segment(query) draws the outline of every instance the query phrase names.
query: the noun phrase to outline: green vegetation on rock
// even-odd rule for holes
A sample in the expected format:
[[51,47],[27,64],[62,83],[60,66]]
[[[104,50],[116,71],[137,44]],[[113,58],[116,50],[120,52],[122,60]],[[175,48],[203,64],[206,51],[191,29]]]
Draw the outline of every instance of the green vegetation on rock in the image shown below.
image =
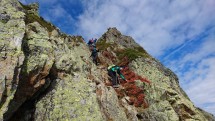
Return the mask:
[[46,29],[50,32],[56,28],[50,23],[45,21],[43,18],[33,14],[26,14],[26,19],[25,20],[26,24],[35,22],[36,21],[37,22],[42,26],[46,28],[48,28]]
[[78,36],[76,37],[78,42],[80,42],[84,43],[82,36]]
[[27,5],[25,5],[20,2],[19,2],[22,7],[26,10],[31,10],[31,7]]
[[[50,23],[44,20],[45,19],[39,16],[31,13],[26,12],[26,16],[25,21],[26,24],[32,23],[36,21],[37,22],[42,26],[44,27],[50,32],[56,28],[55,26],[54,26]],[[21,3],[20,2],[21,6],[25,9],[24,10],[29,11],[33,8],[30,7],[30,5],[25,5]]]
[[100,50],[104,50],[108,48],[109,47],[113,47],[114,44],[112,43],[107,43],[106,40],[99,40],[96,44],[97,48]]
[[129,61],[135,60],[137,58],[142,57],[149,58],[150,57],[146,51],[142,48],[140,47],[139,47],[132,49],[133,48],[128,48],[121,51],[119,51],[116,53],[119,59],[121,59],[125,57],[128,57]]

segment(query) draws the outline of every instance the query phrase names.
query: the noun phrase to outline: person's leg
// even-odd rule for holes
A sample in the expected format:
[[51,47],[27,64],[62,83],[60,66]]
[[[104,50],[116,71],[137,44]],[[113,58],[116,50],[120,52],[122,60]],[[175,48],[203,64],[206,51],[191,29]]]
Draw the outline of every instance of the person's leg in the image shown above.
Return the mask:
[[95,56],[93,54],[93,63],[95,63]]
[[98,55],[96,54],[94,58],[95,64],[98,65],[97,59]]
[[92,54],[93,63],[97,64],[96,63],[96,55],[94,54]]
[[117,85],[117,84],[116,80],[117,82],[116,77],[117,76],[115,72],[111,71],[108,71],[108,75],[112,78],[112,85]]

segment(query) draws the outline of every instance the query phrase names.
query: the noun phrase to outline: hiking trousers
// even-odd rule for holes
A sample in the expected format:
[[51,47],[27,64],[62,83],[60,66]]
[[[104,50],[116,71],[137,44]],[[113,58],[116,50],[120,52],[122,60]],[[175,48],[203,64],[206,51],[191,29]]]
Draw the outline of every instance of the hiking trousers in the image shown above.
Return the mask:
[[109,70],[108,73],[108,74],[111,78],[112,82],[112,85],[117,85],[118,80],[117,75],[117,73],[113,71]]
[[92,56],[93,62],[97,65],[98,64],[97,60],[98,54],[93,54]]

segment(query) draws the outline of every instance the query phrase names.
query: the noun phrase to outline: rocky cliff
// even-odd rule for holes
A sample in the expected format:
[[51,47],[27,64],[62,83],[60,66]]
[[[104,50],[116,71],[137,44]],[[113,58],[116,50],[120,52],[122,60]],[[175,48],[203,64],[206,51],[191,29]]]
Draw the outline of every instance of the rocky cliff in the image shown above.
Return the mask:
[[[38,4],[27,5],[23,5],[16,0],[0,0],[0,95],[0,120],[11,121],[53,121],[57,120],[62,121],[68,120],[89,121],[166,121],[182,121],[186,120],[211,121],[215,120],[212,115],[198,108],[196,108],[179,85],[177,76],[170,70],[166,68],[158,61],[152,57],[130,37],[122,35],[116,28],[109,28],[107,32],[100,38],[96,44],[100,51],[98,56],[99,66],[95,65],[90,57],[91,52],[81,36],[72,36],[64,34],[52,24],[46,21],[38,15]],[[107,66],[112,64],[122,65],[125,66],[123,73],[127,79],[127,82],[121,82],[120,88],[112,88],[107,72]]]

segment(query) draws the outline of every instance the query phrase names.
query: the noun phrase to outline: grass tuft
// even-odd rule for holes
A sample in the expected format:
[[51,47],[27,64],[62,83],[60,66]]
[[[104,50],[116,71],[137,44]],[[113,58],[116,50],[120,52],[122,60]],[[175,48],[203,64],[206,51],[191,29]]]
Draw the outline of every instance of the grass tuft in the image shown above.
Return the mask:
[[142,57],[149,58],[150,57],[146,51],[142,48],[140,47],[138,47],[134,49],[130,48],[129,48],[119,51],[116,53],[119,59],[120,60],[125,57],[128,57],[129,61],[135,60],[137,58]]
[[25,5],[20,2],[19,2],[22,7],[27,11],[27,10],[31,10],[31,7],[29,5]]
[[55,28],[55,26],[54,26],[50,23],[44,20],[43,18],[33,14],[26,14],[26,15],[25,23],[27,24],[35,22],[37,22],[42,26],[46,28],[49,32],[53,31]]
[[114,44],[112,43],[106,43],[106,40],[99,40],[98,42],[97,40],[96,47],[100,50],[105,50],[109,47],[113,47]]
[[[40,17],[37,15],[30,13],[26,12],[25,24],[26,23],[27,24],[35,22],[37,22],[42,26],[46,28],[49,32],[53,31],[56,27],[54,26],[50,23],[44,20],[44,18]],[[25,5],[20,2],[21,5],[25,11],[28,11],[32,9],[29,5]]]

